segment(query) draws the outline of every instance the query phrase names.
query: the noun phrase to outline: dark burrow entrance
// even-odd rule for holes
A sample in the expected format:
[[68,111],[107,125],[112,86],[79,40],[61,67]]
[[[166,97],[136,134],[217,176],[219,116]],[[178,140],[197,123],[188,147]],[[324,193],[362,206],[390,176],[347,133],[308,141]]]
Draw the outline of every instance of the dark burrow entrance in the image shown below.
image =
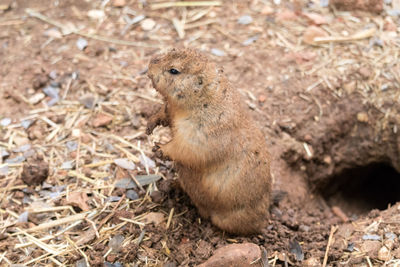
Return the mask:
[[330,206],[338,206],[350,217],[354,215],[360,215],[368,212],[373,209],[378,209],[382,210],[395,203],[400,201],[400,174],[393,168],[389,165],[384,163],[373,163],[366,166],[358,167],[345,170],[339,175],[329,178],[327,184],[319,188],[321,193]]

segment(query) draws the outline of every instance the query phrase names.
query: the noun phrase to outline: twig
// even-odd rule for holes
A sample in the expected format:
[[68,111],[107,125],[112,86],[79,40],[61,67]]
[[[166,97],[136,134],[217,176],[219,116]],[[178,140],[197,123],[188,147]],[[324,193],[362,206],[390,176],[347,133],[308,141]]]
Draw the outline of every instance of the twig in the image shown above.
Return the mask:
[[329,250],[332,240],[334,232],[337,230],[337,226],[331,226],[331,229],[329,237],[327,246],[324,258],[322,267],[325,267],[327,263]]
[[318,37],[314,38],[313,43],[317,44],[321,44],[333,42],[348,42],[360,40],[365,39],[371,37],[375,34],[376,30],[375,28],[371,28],[364,30],[348,37]]
[[159,48],[163,46],[161,45],[157,45],[149,44],[141,42],[125,41],[126,40],[115,39],[107,37],[94,34],[90,34],[84,33],[76,29],[67,27],[63,24],[44,15],[38,12],[28,8],[24,11],[29,15],[61,29],[64,35],[73,34],[79,35],[88,38],[96,40],[101,41],[107,42],[120,45],[135,46],[140,47],[155,48]]
[[153,10],[164,8],[177,7],[186,7],[205,6],[218,6],[222,5],[222,2],[220,1],[183,1],[179,2],[168,2],[152,4],[151,7],[152,11]]

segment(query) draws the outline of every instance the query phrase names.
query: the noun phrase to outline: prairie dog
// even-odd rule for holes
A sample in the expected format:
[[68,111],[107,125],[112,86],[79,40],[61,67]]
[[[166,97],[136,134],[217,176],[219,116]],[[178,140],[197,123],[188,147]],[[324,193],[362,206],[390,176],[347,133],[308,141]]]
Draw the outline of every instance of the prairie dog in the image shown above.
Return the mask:
[[170,142],[158,145],[156,149],[159,154],[169,158],[175,162],[182,187],[194,203],[202,217],[210,219],[212,223],[221,229],[233,234],[250,234],[260,232],[267,224],[271,193],[270,159],[266,146],[265,137],[243,105],[238,91],[230,85],[226,77],[207,56],[196,50],[188,49],[173,49],[167,53],[153,57],[149,63],[148,75],[152,82],[155,89],[163,96],[165,104],[158,112],[149,119],[147,133],[151,134],[154,128],[160,125],[171,127],[172,137]]

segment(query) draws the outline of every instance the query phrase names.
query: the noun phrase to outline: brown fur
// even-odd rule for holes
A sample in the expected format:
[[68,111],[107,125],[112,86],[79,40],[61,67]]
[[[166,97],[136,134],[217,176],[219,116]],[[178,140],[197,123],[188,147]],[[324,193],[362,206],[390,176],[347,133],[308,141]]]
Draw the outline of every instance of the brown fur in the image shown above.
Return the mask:
[[[270,158],[266,148],[265,137],[242,105],[239,93],[230,85],[221,70],[217,70],[216,65],[200,52],[188,49],[180,50],[174,49],[166,54],[154,57],[150,62],[148,74],[151,79],[156,90],[163,95],[166,105],[159,112],[149,119],[147,133],[151,134],[156,125],[170,126],[173,138],[169,143],[157,147],[162,154],[176,162],[180,183],[196,206],[203,217],[210,218],[213,224],[228,232],[238,234],[249,234],[259,232],[267,223],[271,191]],[[180,74],[174,75],[168,71],[172,68],[179,70]]]

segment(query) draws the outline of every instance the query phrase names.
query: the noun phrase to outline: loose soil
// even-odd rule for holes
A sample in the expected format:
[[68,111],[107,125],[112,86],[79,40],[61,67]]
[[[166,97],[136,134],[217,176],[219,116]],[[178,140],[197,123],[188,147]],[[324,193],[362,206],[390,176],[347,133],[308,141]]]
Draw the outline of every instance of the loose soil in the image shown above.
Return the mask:
[[[11,154],[0,158],[0,167],[8,166],[7,174],[0,173],[0,263],[42,266],[50,264],[72,265],[87,262],[92,266],[116,266],[120,263],[132,266],[194,266],[207,260],[215,250],[227,244],[249,242],[265,247],[272,266],[322,266],[325,256],[328,266],[396,266],[400,261],[400,203],[400,152],[399,42],[398,19],[386,15],[355,12],[343,13],[321,7],[312,1],[283,1],[279,7],[267,1],[240,1],[224,2],[222,7],[201,7],[153,9],[151,1],[117,1],[87,1],[6,1],[0,2],[0,119],[12,118],[11,125],[0,126],[0,150]],[[158,51],[174,46],[189,46],[204,50],[223,68],[231,82],[240,92],[265,134],[272,157],[275,203],[271,208],[268,228],[261,234],[248,237],[228,235],[201,218],[187,196],[179,187],[172,163],[155,158],[151,151],[154,141],[166,142],[169,137],[168,129],[157,128],[151,138],[145,135],[146,120],[161,102],[145,73],[149,58]],[[303,31],[314,23],[303,14],[312,12],[333,21],[323,28],[330,33],[355,33],[368,24],[381,25],[377,34],[352,43],[334,43],[312,46],[301,42]],[[133,188],[138,199],[128,199],[128,190],[114,187],[115,182],[124,178],[155,173],[163,176],[156,183]],[[99,212],[68,229],[68,223],[30,232],[30,228],[85,212],[86,207]],[[126,17],[131,19],[142,14],[154,21],[156,26],[150,31],[140,22],[126,28]],[[42,90],[49,86],[59,89],[59,101],[52,107],[47,106],[52,96],[41,96]],[[87,35],[64,34],[52,20],[60,22],[65,27],[75,26]],[[127,158],[136,164],[134,170],[126,170],[113,163],[114,158]],[[28,15],[26,8],[30,8],[52,19],[45,21]],[[251,15],[253,20],[248,26],[236,22],[243,15]],[[176,28],[186,16],[185,36],[179,36]],[[76,46],[79,37],[89,42],[83,51]],[[22,155],[27,161],[3,163]],[[96,18],[88,16],[91,10],[103,10]],[[117,39],[147,45],[118,44]],[[79,200],[72,199],[70,192],[81,192]],[[124,239],[122,244],[113,245],[119,235]],[[21,127],[21,121],[31,121],[30,127]],[[371,45],[379,37],[384,45]],[[72,168],[61,167],[72,161]],[[383,255],[383,248],[389,251],[389,256]],[[31,146],[25,151],[21,148],[27,144]]]

